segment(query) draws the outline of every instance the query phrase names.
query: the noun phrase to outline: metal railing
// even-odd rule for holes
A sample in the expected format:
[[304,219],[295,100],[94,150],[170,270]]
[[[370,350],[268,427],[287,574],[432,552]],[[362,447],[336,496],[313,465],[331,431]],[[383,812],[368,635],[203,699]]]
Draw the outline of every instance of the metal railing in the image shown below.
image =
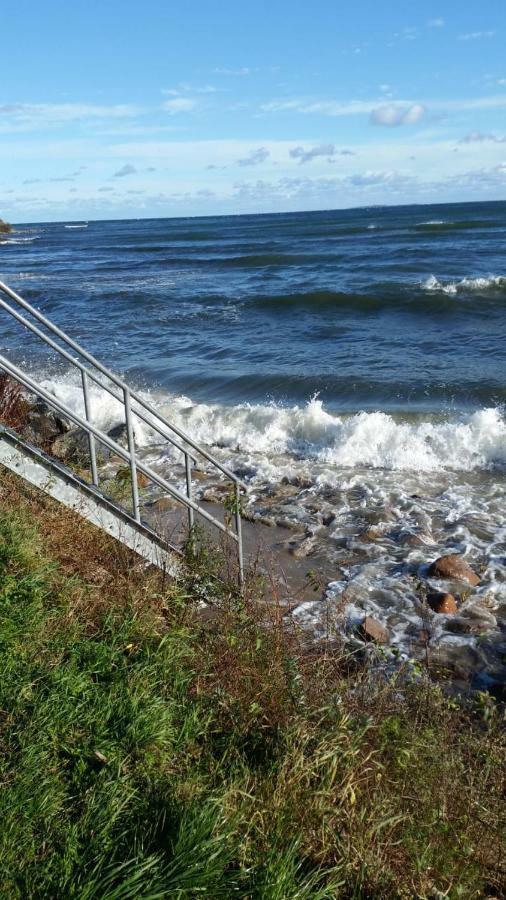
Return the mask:
[[[130,467],[132,510],[134,521],[141,523],[137,475],[141,473],[164,492],[187,508],[189,531],[193,532],[196,513],[233,540],[237,547],[239,582],[243,584],[244,572],[241,519],[241,492],[248,488],[236,475],[182,430],[169,421],[120,378],[109,370],[40,312],[0,280],[0,308],[31,332],[80,372],[84,414],[81,415],[39,384],[26,372],[0,354],[0,367],[28,390],[38,396],[62,415],[87,432],[92,485],[99,487],[99,479],[96,446],[97,441],[126,461]],[[134,417],[136,417],[183,455],[187,493],[183,493],[139,458],[134,431]],[[192,466],[196,461],[194,454],[198,454],[230,481],[235,501],[231,505],[234,528],[214,517],[194,499],[192,483]],[[89,382],[94,382],[123,406],[127,443],[126,449],[93,423],[93,413]],[[81,358],[76,357],[56,341],[55,337]],[[43,332],[35,322],[43,326],[50,334]]]

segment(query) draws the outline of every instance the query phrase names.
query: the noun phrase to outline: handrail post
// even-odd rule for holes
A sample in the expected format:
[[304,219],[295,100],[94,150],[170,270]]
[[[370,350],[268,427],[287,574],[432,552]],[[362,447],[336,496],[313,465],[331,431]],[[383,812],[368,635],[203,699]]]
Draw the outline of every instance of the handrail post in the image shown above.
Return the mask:
[[[99,483],[96,453],[95,436],[90,432],[88,432],[88,436],[91,472],[93,484],[98,487]],[[86,371],[82,368],[81,372],[82,378],[83,396],[84,402],[85,418],[87,422],[91,422],[91,410],[88,383],[88,379]]]
[[[42,398],[80,428],[87,432],[90,460],[91,478],[95,487],[99,487],[99,474],[97,462],[97,447],[104,446],[127,462],[130,468],[133,517],[141,525],[137,471],[141,473],[173,498],[187,507],[190,535],[194,529],[196,514],[214,525],[238,545],[238,579],[242,590],[244,583],[244,563],[242,542],[241,501],[241,490],[248,491],[247,485],[220,461],[151,406],[121,379],[110,371],[39,311],[0,280],[0,308],[81,372],[84,407],[84,417],[46,390],[26,373],[0,354],[0,362],[8,373],[26,388]],[[137,457],[133,424],[133,414],[184,455],[186,492],[177,488]],[[226,515],[223,523],[193,498],[192,465],[196,463],[192,450],[201,455],[233,483],[235,490],[235,508],[233,517]],[[90,389],[91,381],[107,392],[124,406],[128,446],[128,451],[93,422]],[[11,301],[20,306],[24,312],[29,314],[29,319],[13,305]],[[47,329],[49,334],[45,333],[35,322]]]
[[136,521],[140,522],[140,513],[137,478],[136,455],[135,443],[132,422],[130,395],[130,391],[125,386],[123,393],[125,412],[125,419],[127,431],[128,446],[130,457],[130,468],[132,487],[131,485],[133,510]]
[[244,585],[244,565],[243,556],[242,533],[241,508],[241,501],[240,486],[236,482],[235,487],[235,522],[237,538],[238,562],[239,571],[238,574],[239,586],[242,592]]
[[[192,500],[192,486],[191,463],[190,458],[188,452],[185,452],[185,461],[186,483],[186,490],[188,499]],[[193,530],[194,524],[194,512],[192,508],[188,506],[188,522],[190,533],[190,535]]]

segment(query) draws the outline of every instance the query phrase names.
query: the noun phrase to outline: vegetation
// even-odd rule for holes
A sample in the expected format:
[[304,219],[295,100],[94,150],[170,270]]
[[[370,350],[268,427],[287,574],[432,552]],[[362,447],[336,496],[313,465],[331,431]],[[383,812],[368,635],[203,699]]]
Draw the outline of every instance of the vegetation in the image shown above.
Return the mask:
[[[418,672],[379,676],[330,648],[320,654],[310,652],[284,624],[274,604],[270,615],[249,595],[242,600],[220,575],[215,557],[202,552],[183,583],[170,583],[92,527],[2,472],[0,478],[0,890],[1,898],[77,898],[84,900],[128,900],[132,898],[266,898],[272,900],[335,898],[467,898],[500,896],[504,887],[503,750],[499,709],[486,694],[465,700],[449,699]],[[203,597],[210,605],[205,616],[199,602]]]

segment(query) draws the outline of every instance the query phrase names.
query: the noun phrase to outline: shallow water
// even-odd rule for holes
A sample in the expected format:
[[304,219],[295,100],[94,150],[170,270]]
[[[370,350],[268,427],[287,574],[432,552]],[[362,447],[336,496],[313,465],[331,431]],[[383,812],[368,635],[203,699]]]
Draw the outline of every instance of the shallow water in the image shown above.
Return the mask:
[[[64,223],[22,226],[0,246],[1,277],[35,303],[112,368],[125,375],[173,420],[207,445],[250,483],[250,513],[263,521],[283,522],[289,543],[307,541],[307,565],[324,555],[334,575],[323,600],[297,610],[297,620],[321,635],[335,612],[337,627],[346,630],[365,610],[384,622],[401,653],[417,655],[422,631],[442,664],[447,660],[482,684],[504,678],[506,591],[506,420],[506,269],[504,262],[506,203],[383,208],[302,214],[124,222]],[[457,617],[429,614],[420,599],[419,581],[431,559],[450,550],[463,553],[482,572],[481,586],[468,593],[454,585],[463,600]],[[12,359],[24,362],[72,405],[79,403],[76,382],[5,319],[1,319],[0,343]],[[176,480],[182,476],[176,461],[139,425],[136,434],[150,460]],[[118,421],[118,410],[104,395],[93,394],[96,423],[108,428]],[[362,536],[367,527],[375,527],[374,539]]]

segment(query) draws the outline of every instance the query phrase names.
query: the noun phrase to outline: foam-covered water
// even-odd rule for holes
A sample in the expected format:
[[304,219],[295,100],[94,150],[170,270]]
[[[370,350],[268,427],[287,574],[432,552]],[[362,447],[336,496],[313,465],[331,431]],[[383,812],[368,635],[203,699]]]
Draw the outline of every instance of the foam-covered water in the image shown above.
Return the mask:
[[[483,684],[504,678],[506,603],[506,274],[504,259],[506,204],[497,203],[189,220],[69,223],[19,227],[0,247],[0,277],[32,301],[113,369],[123,375],[173,422],[206,446],[250,484],[248,511],[253,518],[286,526],[287,542],[306,540],[308,569],[324,560],[330,576],[324,599],[300,605],[294,619],[319,636],[335,626],[346,632],[366,611],[385,623],[400,654],[421,655],[428,639],[435,658]],[[462,599],[457,617],[432,614],[421,601],[420,585],[433,558],[448,552],[460,552],[481,572],[481,585],[467,594],[462,585],[452,586]],[[1,351],[27,366],[72,409],[83,409],[79,382],[4,317],[0,327]],[[180,461],[144,423],[136,422],[136,440],[151,463],[176,481],[181,478]],[[95,386],[91,393],[94,421],[106,431],[121,421],[120,405]],[[213,480],[203,463],[199,491]]]

